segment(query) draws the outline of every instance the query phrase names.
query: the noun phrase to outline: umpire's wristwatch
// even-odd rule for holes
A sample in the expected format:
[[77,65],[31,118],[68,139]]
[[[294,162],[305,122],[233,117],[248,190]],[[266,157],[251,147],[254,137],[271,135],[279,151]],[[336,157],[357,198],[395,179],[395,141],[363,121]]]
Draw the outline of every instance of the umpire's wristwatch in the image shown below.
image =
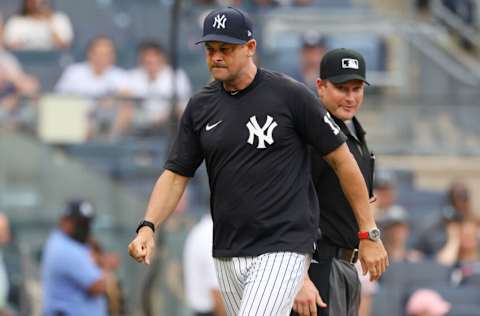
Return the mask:
[[146,220],[142,220],[139,224],[136,230],[137,235],[139,231],[142,227],[146,226],[152,229],[152,230],[155,234],[155,227],[154,223],[151,222]]
[[373,228],[367,231],[362,231],[358,232],[358,237],[360,240],[365,239],[369,239],[373,241],[377,241],[380,240],[381,236],[381,233],[379,229],[377,228]]

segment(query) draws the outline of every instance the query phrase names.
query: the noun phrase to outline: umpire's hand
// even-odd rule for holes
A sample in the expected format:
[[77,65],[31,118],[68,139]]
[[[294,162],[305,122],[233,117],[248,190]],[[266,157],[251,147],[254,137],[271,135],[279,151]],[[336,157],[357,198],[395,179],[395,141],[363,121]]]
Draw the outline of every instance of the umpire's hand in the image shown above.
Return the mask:
[[370,274],[370,281],[378,280],[385,271],[389,264],[387,252],[386,251],[381,240],[374,241],[367,239],[361,239],[359,247],[359,257],[362,267],[363,275],[366,275],[368,271]]
[[294,301],[293,310],[300,316],[317,316],[317,305],[323,308],[327,307],[320,296],[319,292],[311,280],[306,276],[302,287],[296,296]]
[[155,248],[154,232],[148,227],[142,227],[138,232],[138,233],[134,240],[130,243],[128,247],[129,255],[141,264],[143,262],[149,266],[151,257]]

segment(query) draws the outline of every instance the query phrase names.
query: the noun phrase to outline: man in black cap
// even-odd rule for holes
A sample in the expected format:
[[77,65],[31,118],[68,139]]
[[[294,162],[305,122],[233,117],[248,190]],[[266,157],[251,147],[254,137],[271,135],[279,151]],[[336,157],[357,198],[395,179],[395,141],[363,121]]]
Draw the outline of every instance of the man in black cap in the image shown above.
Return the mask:
[[88,315],[107,316],[107,303],[104,295],[106,291],[106,281],[102,271],[93,260],[91,250],[87,242],[89,241],[91,225],[94,218],[94,208],[90,202],[83,200],[71,200],[67,204],[57,229],[52,232],[44,248],[42,259],[43,312],[44,316]]
[[[371,280],[377,280],[388,266],[388,260],[384,261],[381,267],[370,268],[368,262],[378,256],[384,256],[385,250],[380,237],[380,232],[376,226],[371,209],[365,211],[371,226],[364,226],[359,219],[350,198],[344,194],[339,179],[331,167],[316,150],[312,150],[311,160],[312,164],[312,177],[319,197],[320,211],[320,235],[308,274],[303,287],[295,299],[294,310],[300,315],[317,315],[317,309],[319,304],[318,315],[343,316],[357,316],[360,300],[360,283],[355,265],[359,257],[364,275],[369,271]],[[346,136],[349,149],[359,166],[368,189],[371,200],[373,200],[372,187],[373,178],[374,156],[368,147],[365,138],[365,132],[355,116],[362,105],[364,97],[364,85],[368,83],[365,77],[365,62],[363,56],[357,52],[347,49],[336,49],[328,52],[323,58],[320,67],[320,77],[317,81],[317,90],[321,101],[330,114],[336,124]],[[373,246],[377,251],[364,251]]]
[[[357,213],[361,214],[369,212],[368,192],[358,167],[344,142],[346,138],[318,102],[314,95],[302,84],[281,74],[258,68],[253,61],[256,49],[252,24],[248,16],[236,8],[221,8],[213,11],[206,16],[203,27],[203,37],[199,42],[205,44],[206,62],[214,80],[191,98],[181,120],[177,137],[165,166],[165,170],[154,187],[144,219],[137,228],[137,237],[129,244],[129,253],[136,261],[149,263],[154,246],[154,231],[173,211],[187,184],[205,158],[211,192],[211,212],[213,220],[213,254],[221,292],[229,315],[289,315],[295,294],[301,285],[317,240],[318,203],[310,176],[307,144],[312,145],[334,168]],[[368,228],[375,224],[361,215],[362,226]],[[382,269],[384,257],[368,264]]]

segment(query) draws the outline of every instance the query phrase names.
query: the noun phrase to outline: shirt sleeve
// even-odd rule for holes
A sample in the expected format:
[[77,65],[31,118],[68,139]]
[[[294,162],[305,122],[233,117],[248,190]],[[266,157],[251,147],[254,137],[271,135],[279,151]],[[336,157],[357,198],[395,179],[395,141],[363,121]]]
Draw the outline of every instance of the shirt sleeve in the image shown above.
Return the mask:
[[7,46],[12,46],[22,41],[20,40],[22,32],[21,30],[22,28],[21,23],[17,17],[18,16],[12,16],[12,17],[8,19],[4,27],[4,41]]
[[57,12],[54,16],[53,20],[53,24],[58,35],[64,41],[69,45],[72,42],[73,38],[73,31],[72,26],[70,20],[66,14]]
[[102,273],[99,267],[95,263],[88,251],[83,252],[75,252],[75,255],[68,258],[66,258],[69,264],[64,265],[65,268],[64,272],[68,278],[72,280],[77,284],[83,289],[86,290],[91,287],[94,283],[102,277]]
[[73,92],[71,88],[73,80],[71,80],[75,77],[74,74],[73,68],[70,66],[65,69],[57,83],[54,88],[56,92],[65,94],[67,93],[71,93]]
[[306,142],[312,146],[322,155],[327,155],[345,142],[347,138],[332,118],[319,101],[305,86],[298,84],[292,95],[294,97],[290,101],[296,130],[303,138]]
[[204,158],[200,143],[199,135],[194,130],[193,125],[191,100],[182,116],[174,143],[164,167],[171,171],[187,177],[193,177],[196,170],[202,162]]

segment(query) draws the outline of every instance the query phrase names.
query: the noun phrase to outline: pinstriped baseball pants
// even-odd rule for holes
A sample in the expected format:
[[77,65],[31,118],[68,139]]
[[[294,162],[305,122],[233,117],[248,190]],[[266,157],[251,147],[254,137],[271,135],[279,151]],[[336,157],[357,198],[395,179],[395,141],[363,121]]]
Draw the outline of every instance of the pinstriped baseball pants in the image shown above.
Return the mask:
[[303,283],[303,279],[311,260],[310,255],[287,252],[268,253],[255,257],[214,258],[216,271],[222,296],[229,316],[286,316],[290,314],[294,298]]

